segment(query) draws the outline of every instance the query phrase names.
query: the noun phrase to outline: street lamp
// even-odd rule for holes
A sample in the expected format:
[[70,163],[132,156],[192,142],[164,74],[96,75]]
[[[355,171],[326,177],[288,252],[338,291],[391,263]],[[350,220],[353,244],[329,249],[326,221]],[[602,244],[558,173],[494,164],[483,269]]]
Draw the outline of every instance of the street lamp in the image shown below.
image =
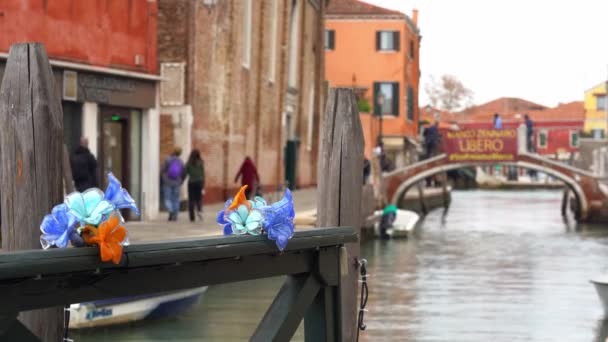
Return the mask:
[[380,147],[380,145],[382,141],[383,129],[383,115],[382,108],[384,101],[384,96],[381,92],[377,97],[375,109],[376,113],[379,117],[379,127],[378,144]]

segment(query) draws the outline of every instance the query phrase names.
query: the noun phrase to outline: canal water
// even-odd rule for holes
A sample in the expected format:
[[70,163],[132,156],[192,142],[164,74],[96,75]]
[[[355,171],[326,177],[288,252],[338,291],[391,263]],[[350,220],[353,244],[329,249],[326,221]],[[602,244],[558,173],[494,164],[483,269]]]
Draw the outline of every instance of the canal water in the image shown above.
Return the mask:
[[[362,254],[368,261],[370,296],[366,316],[367,330],[362,333],[363,341],[604,341],[608,335],[608,323],[604,323],[600,302],[588,279],[608,271],[608,229],[596,226],[579,226],[565,222],[560,215],[561,191],[475,191],[453,191],[451,208],[446,215],[440,210],[432,212],[418,227],[414,237],[407,240],[369,241],[362,246]],[[197,306],[185,314],[172,319],[115,328],[98,329],[71,333],[75,341],[244,341],[251,335],[282,282],[281,277],[263,280],[211,287]],[[301,328],[293,340],[302,341]]]

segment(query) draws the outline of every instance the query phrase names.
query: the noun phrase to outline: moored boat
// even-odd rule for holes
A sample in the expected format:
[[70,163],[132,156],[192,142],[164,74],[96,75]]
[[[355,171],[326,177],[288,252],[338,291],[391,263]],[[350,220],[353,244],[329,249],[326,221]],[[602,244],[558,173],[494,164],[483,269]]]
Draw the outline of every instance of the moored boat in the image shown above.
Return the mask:
[[594,286],[602,304],[604,311],[604,316],[608,318],[608,274],[603,276],[597,277],[590,280],[590,281]]
[[70,318],[69,327],[73,329],[88,328],[128,323],[143,320],[164,318],[173,316],[185,311],[198,302],[201,295],[207,290],[207,286],[186,290],[148,295],[116,298],[105,300],[74,304],[70,305]]

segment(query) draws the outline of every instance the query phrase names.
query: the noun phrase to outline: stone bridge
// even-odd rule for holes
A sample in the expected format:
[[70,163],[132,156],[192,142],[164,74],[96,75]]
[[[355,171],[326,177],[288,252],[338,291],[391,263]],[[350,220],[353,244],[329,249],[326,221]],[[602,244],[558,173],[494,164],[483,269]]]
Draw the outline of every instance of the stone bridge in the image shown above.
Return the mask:
[[[493,137],[491,133],[500,131],[488,130],[483,134],[477,134],[486,138],[475,138],[475,133],[470,131],[462,131],[447,138],[448,142],[444,142],[444,153],[431,158],[388,173],[383,175],[387,198],[392,203],[397,204],[410,187],[430,176],[451,170],[468,167],[500,164],[505,165],[511,165],[526,169],[536,170],[552,176],[564,182],[575,196],[574,214],[579,222],[608,222],[608,186],[607,179],[598,177],[590,172],[532,153],[527,152],[525,146],[525,128],[520,128],[515,137],[511,136],[504,139]],[[485,151],[484,147],[498,147],[490,151]],[[491,138],[492,142],[484,141]]]

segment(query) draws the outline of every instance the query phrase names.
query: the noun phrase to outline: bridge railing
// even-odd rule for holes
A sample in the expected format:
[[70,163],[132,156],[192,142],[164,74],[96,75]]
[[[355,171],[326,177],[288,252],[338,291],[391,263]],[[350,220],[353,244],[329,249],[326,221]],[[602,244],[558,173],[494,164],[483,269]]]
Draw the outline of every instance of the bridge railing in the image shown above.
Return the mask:
[[341,273],[347,270],[342,269],[340,259],[346,257],[344,244],[358,242],[358,236],[353,228],[329,228],[297,232],[283,253],[279,253],[274,243],[261,236],[216,237],[155,243],[144,243],[126,246],[120,266],[100,262],[97,247],[24,251],[0,254],[0,341],[37,341],[38,339],[17,320],[18,313],[23,311],[124,296],[131,296],[285,275],[286,280],[251,338],[252,341],[285,341],[291,338],[304,318],[305,341],[340,341]]

